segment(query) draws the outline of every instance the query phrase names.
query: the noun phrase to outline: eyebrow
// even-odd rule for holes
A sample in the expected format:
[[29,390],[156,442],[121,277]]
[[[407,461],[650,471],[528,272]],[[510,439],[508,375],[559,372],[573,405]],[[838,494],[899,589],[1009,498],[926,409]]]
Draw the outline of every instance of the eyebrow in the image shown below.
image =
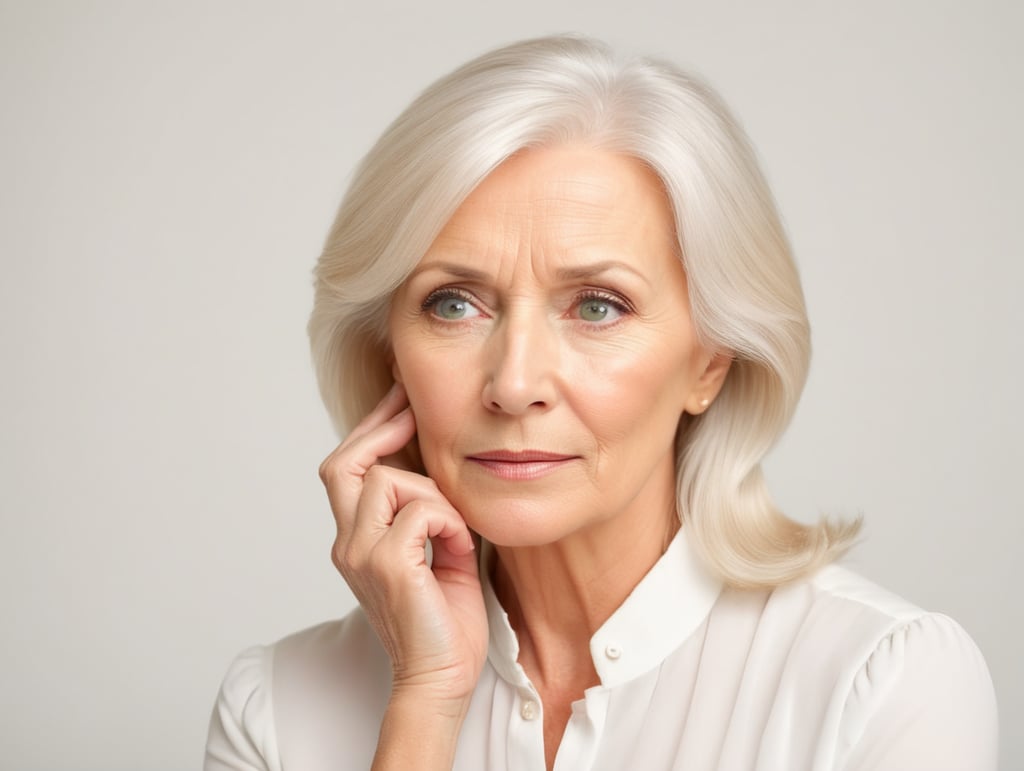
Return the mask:
[[[558,279],[563,281],[570,280],[591,279],[613,270],[623,270],[636,276],[649,285],[651,283],[647,276],[629,264],[615,260],[606,260],[579,266],[559,268],[555,274]],[[445,272],[457,278],[468,281],[485,281],[490,278],[488,273],[451,262],[433,262],[418,267],[410,274],[411,278],[423,272],[436,270]]]
[[605,260],[599,262],[587,264],[582,266],[561,268],[556,271],[556,275],[560,280],[587,279],[596,277],[602,274],[616,269],[628,272],[640,278],[646,283],[650,284],[648,277],[640,271],[628,264],[617,260]]
[[412,278],[423,272],[437,270],[445,272],[457,278],[469,281],[484,281],[490,276],[485,272],[470,268],[456,263],[448,262],[433,262],[423,265],[417,266],[408,277]]

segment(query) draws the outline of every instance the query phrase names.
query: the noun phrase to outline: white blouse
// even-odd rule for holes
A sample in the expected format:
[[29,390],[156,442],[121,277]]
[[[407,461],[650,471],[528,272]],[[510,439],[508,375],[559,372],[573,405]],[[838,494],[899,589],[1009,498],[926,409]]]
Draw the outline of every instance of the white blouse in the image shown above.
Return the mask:
[[[922,611],[842,567],[829,566],[809,580],[767,592],[726,589],[703,569],[681,529],[664,555],[590,641],[590,651],[600,682],[575,703],[554,763],[556,771],[752,769],[778,771],[845,769],[886,771],[996,769],[997,723],[993,686],[981,653],[961,627],[947,616]],[[390,688],[390,662],[360,609],[345,618],[302,631],[272,645],[245,650],[230,667],[212,715],[206,753],[205,770],[330,771],[370,768]],[[484,590],[490,628],[490,651],[459,738],[454,768],[463,771],[544,770],[543,703],[518,662],[518,642],[492,589],[485,581]]]

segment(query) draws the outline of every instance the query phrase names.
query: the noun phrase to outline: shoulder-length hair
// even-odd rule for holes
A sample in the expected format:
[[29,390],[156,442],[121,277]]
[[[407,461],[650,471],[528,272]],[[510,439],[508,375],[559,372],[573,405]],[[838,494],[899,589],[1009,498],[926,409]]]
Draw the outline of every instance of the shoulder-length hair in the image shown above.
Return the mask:
[[322,398],[337,428],[343,433],[372,409],[392,383],[387,323],[390,299],[464,199],[497,165],[524,148],[574,142],[639,158],[659,175],[673,208],[680,253],[687,276],[694,324],[703,345],[732,354],[733,364],[716,401],[700,416],[683,415],[677,433],[677,511],[707,566],[733,586],[775,586],[810,573],[848,549],[860,523],[806,525],[787,518],[773,505],[762,478],[761,461],[789,422],[806,379],[810,352],[809,327],[799,277],[774,202],[747,138],[719,97],[703,83],[669,64],[651,59],[618,60],[605,45],[586,38],[559,36],[524,41],[484,54],[431,85],[390,125],[359,166],[327,238],[315,272],[315,302],[308,329]]

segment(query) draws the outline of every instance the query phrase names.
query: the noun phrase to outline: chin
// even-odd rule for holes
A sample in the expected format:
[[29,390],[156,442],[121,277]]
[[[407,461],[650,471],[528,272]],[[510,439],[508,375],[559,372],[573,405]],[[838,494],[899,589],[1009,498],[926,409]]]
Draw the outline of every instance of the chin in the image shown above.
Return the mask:
[[472,531],[496,546],[513,547],[537,547],[555,543],[590,523],[595,518],[577,510],[580,504],[574,493],[574,488],[563,480],[544,479],[528,482],[513,483],[514,491],[508,489],[509,483],[486,479],[475,479],[456,474],[442,474],[431,475],[441,492],[458,512]]
[[511,548],[541,547],[555,543],[572,534],[574,528],[570,528],[563,508],[549,504],[537,505],[520,499],[512,502],[492,502],[484,506],[470,505],[464,510],[457,507],[470,529],[494,545]]
[[510,533],[505,529],[500,529],[496,532],[481,532],[474,530],[480,537],[497,547],[512,548],[533,548],[547,546],[557,542],[558,538],[549,539],[543,537],[539,538],[534,534]]

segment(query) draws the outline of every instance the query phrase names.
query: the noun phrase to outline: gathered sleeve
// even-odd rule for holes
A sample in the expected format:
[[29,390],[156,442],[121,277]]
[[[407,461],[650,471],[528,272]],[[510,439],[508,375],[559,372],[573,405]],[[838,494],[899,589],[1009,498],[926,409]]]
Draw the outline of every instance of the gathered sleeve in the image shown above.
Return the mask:
[[939,614],[926,614],[896,629],[882,639],[855,677],[843,711],[840,746],[835,769],[845,771],[905,771],[909,769],[928,769],[932,771],[994,771],[997,766],[998,727],[995,695],[988,669],[976,644],[954,620]]
[[273,719],[272,696],[272,675],[273,647],[256,646],[243,651],[232,663],[223,681],[210,721],[203,771],[281,771]]

